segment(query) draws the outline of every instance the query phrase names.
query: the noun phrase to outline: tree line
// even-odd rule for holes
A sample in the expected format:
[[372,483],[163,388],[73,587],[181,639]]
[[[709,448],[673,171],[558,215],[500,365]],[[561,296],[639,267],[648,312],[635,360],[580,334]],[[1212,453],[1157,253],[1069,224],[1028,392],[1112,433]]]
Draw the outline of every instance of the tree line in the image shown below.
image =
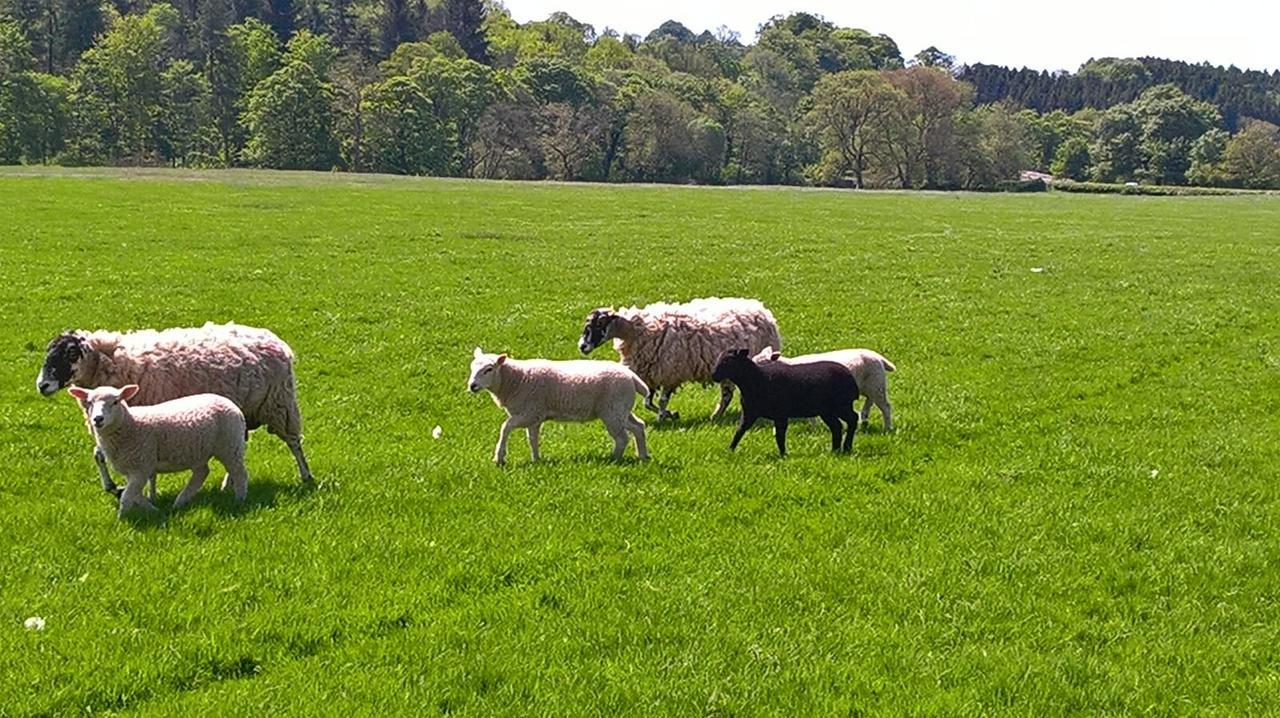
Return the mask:
[[989,189],[1034,168],[1075,179],[1261,187],[1280,187],[1280,133],[1274,124],[1277,74],[1245,73],[1150,59],[1092,61],[1074,75],[1051,75],[984,66],[956,67],[952,58],[933,47],[905,60],[893,39],[801,12],[769,19],[751,46],[726,29],[698,34],[670,21],[643,37],[597,30],[563,13],[522,25],[494,0],[177,0],[0,0],[0,162],[264,167],[492,178]]

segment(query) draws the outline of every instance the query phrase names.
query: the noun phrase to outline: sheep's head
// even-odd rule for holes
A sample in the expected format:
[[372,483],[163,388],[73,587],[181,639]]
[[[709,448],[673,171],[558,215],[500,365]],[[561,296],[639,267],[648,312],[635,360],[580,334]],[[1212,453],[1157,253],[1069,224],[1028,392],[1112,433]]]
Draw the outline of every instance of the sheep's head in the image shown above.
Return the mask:
[[755,366],[748,349],[744,348],[737,348],[724,351],[718,358],[712,371],[711,377],[713,381],[722,382],[727,380],[736,382],[742,377],[744,373]]
[[81,361],[89,351],[83,338],[73,333],[65,333],[53,339],[48,345],[45,359],[36,381],[37,390],[44,396],[51,396],[64,387],[70,384],[76,373]]
[[580,350],[584,355],[589,353],[606,341],[616,336],[616,324],[621,318],[611,310],[602,308],[591,311],[588,316],[578,345]]
[[472,393],[491,388],[497,380],[498,374],[498,369],[507,359],[507,354],[486,354],[477,346],[473,354],[473,360],[471,364],[468,386]]
[[139,389],[137,385],[131,384],[121,388],[109,387],[101,387],[90,390],[80,387],[70,387],[67,391],[78,400],[93,428],[98,431],[107,431],[118,425],[127,410],[126,402],[135,396]]
[[758,364],[762,364],[776,361],[780,359],[781,353],[773,348],[772,346],[767,346],[753,357],[753,361]]

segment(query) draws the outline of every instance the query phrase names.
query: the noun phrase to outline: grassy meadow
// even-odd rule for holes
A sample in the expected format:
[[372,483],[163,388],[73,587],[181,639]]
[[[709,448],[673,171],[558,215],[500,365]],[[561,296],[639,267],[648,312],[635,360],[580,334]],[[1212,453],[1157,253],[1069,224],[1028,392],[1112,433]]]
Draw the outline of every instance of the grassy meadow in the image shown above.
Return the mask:
[[[0,501],[0,715],[265,715],[1263,715],[1280,708],[1280,198],[950,194],[489,183],[281,173],[9,170],[0,172]],[[708,422],[716,389],[686,386],[671,401],[681,421],[649,428],[651,463],[606,461],[611,442],[600,424],[544,426],[541,464],[530,465],[523,431],[513,435],[506,468],[490,463],[503,412],[464,388],[473,345],[522,357],[572,358],[589,309],[714,295],[759,297],[774,311],[790,354],[860,345],[880,350],[899,367],[889,378],[897,431],[883,433],[877,412],[847,457],[829,455],[826,428],[794,425],[782,460],[764,423],[728,453],[738,402],[724,421]],[[295,349],[308,456],[320,486],[302,488],[286,446],[261,430],[249,442],[250,499],[239,508],[210,481],[189,510],[167,511],[186,477],[160,477],[162,516],[116,520],[113,500],[98,487],[89,438],[70,397],[40,398],[33,385],[48,341],[63,329],[195,326],[211,319],[271,327]]]

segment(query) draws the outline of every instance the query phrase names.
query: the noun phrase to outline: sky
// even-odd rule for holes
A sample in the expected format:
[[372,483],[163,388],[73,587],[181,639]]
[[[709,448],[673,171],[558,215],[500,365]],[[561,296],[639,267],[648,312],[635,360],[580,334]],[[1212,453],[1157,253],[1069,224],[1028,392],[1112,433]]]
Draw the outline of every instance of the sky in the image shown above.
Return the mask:
[[678,20],[696,33],[724,25],[740,33],[744,42],[753,42],[758,25],[773,15],[801,11],[819,14],[839,26],[856,27],[893,37],[906,59],[932,44],[964,63],[983,63],[1048,70],[1075,70],[1089,58],[1150,56],[1266,70],[1280,69],[1280,0],[1240,0],[1216,3],[1142,0],[1003,0],[967,3],[932,0],[861,2],[834,0],[733,0],[729,1],[667,0],[503,0],[517,22],[544,19],[554,11],[563,11],[601,31],[607,26],[621,32],[644,35],[668,19]]

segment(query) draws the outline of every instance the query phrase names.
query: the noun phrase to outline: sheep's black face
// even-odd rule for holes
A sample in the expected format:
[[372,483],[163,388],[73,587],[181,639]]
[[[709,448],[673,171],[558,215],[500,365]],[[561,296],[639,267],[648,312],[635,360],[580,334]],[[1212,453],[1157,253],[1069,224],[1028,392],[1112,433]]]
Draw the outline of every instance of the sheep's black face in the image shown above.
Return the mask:
[[588,316],[579,343],[579,349],[584,354],[588,354],[597,347],[609,339],[609,331],[617,316],[610,311],[603,309],[592,310]]
[[77,364],[85,354],[83,340],[73,334],[67,333],[54,338],[48,346],[46,358],[36,382],[39,392],[45,396],[50,396],[70,383],[74,375]]
[[753,364],[747,349],[732,349],[722,353],[714,366],[711,377],[715,382],[732,381],[736,382],[742,376],[745,366]]

